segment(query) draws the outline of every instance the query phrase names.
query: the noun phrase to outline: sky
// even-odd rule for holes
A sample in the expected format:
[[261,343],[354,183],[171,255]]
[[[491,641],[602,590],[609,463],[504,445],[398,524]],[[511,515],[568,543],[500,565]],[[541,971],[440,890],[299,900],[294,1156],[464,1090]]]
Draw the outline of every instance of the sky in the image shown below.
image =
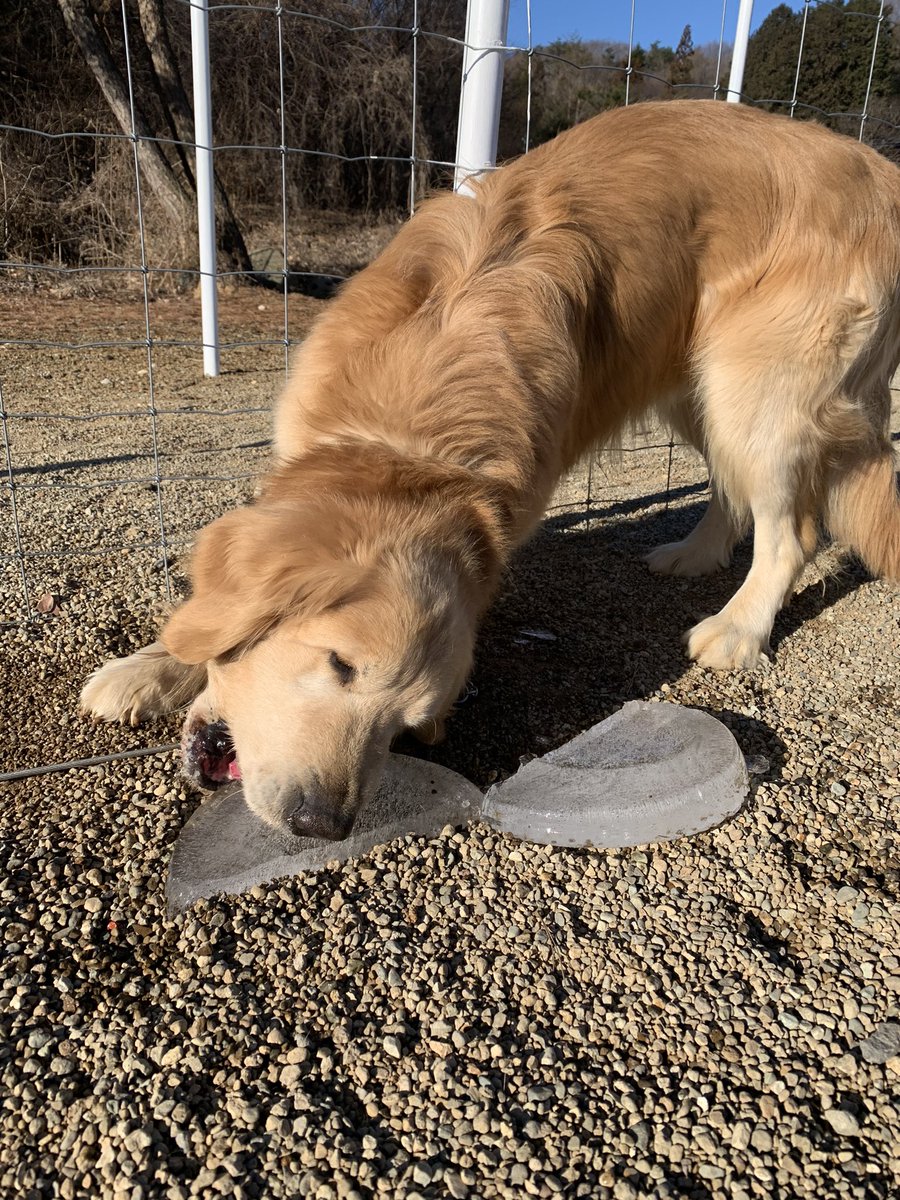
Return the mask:
[[[583,40],[628,41],[632,0],[532,0],[532,33],[535,46],[577,34]],[[722,18],[723,0],[635,0],[635,18],[634,41],[648,47],[654,40],[675,48],[686,24],[691,24],[694,45],[719,41]],[[527,45],[526,0],[510,0],[509,44]],[[726,0],[725,21],[725,42],[733,42],[740,0]],[[785,0],[755,0],[751,32],[759,26],[771,10]],[[801,7],[797,0],[786,0],[791,7]]]

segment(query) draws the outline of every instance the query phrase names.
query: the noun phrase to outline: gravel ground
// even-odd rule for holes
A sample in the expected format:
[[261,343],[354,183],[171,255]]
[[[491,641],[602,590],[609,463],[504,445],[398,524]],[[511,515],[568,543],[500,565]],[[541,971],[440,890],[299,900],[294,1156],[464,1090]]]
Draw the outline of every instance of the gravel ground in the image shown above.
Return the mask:
[[[729,825],[692,840],[628,851],[559,850],[517,843],[482,826],[396,842],[346,866],[200,905],[175,921],[165,919],[163,885],[171,845],[199,798],[185,787],[171,753],[1,785],[0,920],[7,948],[0,995],[0,1194],[19,1197],[272,1197],[440,1199],[755,1197],[884,1200],[900,1195],[900,860],[897,823],[900,792],[900,594],[829,551],[810,567],[775,630],[776,661],[767,673],[715,675],[683,661],[679,632],[724,602],[749,564],[745,547],[731,570],[711,580],[671,581],[649,576],[638,553],[689,528],[704,498],[702,466],[676,448],[669,507],[664,504],[670,452],[663,446],[592,469],[565,484],[541,534],[521,554],[485,627],[475,677],[479,695],[460,710],[435,758],[484,786],[637,697],[700,706],[722,718],[746,752],[769,758],[745,811]],[[80,680],[98,662],[150,639],[166,590],[155,525],[146,348],[24,349],[0,349],[31,606],[46,595],[56,610],[24,626],[18,566],[0,565],[0,614],[6,617],[0,710],[3,770],[174,741],[177,719],[136,731],[93,727],[73,713]],[[194,348],[157,346],[153,364],[165,530],[177,557],[197,525],[251,492],[269,431],[266,409],[282,378],[281,303],[240,291],[222,301],[230,342],[272,341],[227,350],[221,378],[201,381]],[[0,303],[4,335],[71,342],[143,338],[141,304],[25,296]],[[151,305],[155,337],[196,339],[197,303],[178,297]],[[291,330],[302,332],[318,302],[291,297]],[[0,559],[14,548],[8,488],[3,489]]]

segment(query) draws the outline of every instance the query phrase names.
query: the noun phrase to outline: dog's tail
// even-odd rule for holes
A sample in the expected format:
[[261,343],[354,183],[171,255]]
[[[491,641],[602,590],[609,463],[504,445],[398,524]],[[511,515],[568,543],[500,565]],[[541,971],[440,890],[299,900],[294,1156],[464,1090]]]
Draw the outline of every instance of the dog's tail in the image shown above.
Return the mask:
[[851,546],[859,555],[868,569],[876,575],[900,581],[900,504],[894,456],[889,445],[883,445],[877,450],[842,466],[833,474],[826,505],[826,522],[830,531],[838,540]]

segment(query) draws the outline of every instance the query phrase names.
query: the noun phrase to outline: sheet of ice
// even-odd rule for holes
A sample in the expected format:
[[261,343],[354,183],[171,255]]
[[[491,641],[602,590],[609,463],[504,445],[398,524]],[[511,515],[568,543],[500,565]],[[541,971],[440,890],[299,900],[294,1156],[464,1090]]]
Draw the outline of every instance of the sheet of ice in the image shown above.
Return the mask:
[[448,824],[458,826],[478,817],[483,797],[480,791],[462,776],[442,766],[401,755],[390,755],[378,792],[360,814],[350,837],[340,841],[293,837],[266,824],[247,807],[240,783],[225,784],[203,803],[188,820],[175,845],[167,879],[167,901],[170,914],[181,912],[200,898],[222,893],[237,894],[273,879],[319,869],[327,863],[363,855],[376,846],[408,834],[433,835]]
[[484,799],[482,818],[497,829],[527,840],[567,846],[630,846],[691,835],[716,826],[740,810],[749,789],[745,760],[729,729],[707,713],[673,704],[635,701],[561,747],[524,765],[513,777],[491,788]]
[[482,819],[498,830],[526,840],[568,846],[628,846],[692,835],[719,824],[740,810],[748,791],[747,766],[736,741],[724,725],[701,711],[665,703],[630,702],[611,717],[525,767],[483,796],[475,786],[449,769],[406,756],[390,755],[380,790],[360,815],[351,837],[339,842],[291,837],[267,825],[247,808],[240,783],[226,784],[199,807],[182,830],[171,858],[167,887],[169,911],[177,914],[202,897],[223,893],[239,893],[276,878],[318,869],[328,862],[347,860],[404,834],[435,835],[444,827]]

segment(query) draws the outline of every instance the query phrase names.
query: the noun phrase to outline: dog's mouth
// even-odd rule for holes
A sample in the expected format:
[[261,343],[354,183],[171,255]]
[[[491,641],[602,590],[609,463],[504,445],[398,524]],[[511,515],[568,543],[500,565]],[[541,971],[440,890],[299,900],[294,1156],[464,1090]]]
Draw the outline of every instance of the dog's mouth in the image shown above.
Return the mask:
[[241,779],[241,773],[228,726],[223,720],[200,726],[185,735],[182,746],[183,771],[190,781],[207,790],[214,790],[228,781]]

